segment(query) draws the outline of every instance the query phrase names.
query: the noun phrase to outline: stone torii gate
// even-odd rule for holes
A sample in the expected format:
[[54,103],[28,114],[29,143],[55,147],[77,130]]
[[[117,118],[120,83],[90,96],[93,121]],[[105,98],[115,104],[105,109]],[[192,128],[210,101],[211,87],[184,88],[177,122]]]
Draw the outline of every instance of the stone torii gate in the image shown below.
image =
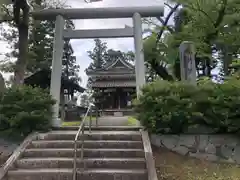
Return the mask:
[[[71,39],[94,38],[109,38],[130,37],[134,37],[135,51],[135,62],[136,82],[137,98],[141,93],[140,89],[145,83],[145,75],[144,56],[143,51],[142,30],[142,26],[141,17],[156,17],[163,16],[164,6],[152,6],[148,7],[131,7],[97,8],[67,9],[47,9],[33,12],[32,14],[34,19],[39,20],[56,20],[55,27],[55,35],[53,51],[52,69],[51,80],[50,92],[52,96],[56,101],[56,103],[53,107],[53,113],[52,126],[60,126],[62,121],[58,118],[59,112],[60,92],[62,68],[62,62],[64,39]],[[80,30],[64,29],[65,23],[65,19],[103,19],[106,18],[133,18],[133,28],[127,27],[120,29],[111,29],[89,30]]]

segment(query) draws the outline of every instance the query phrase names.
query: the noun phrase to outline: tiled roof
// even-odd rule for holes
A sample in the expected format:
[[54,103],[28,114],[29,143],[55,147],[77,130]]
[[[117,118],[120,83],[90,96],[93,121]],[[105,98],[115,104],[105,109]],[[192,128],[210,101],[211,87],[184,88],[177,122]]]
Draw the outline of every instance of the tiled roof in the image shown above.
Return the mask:
[[136,87],[136,82],[134,81],[112,81],[110,82],[94,82],[92,83],[92,87]]
[[130,72],[135,74],[135,70],[134,65],[128,62],[123,59],[119,58],[118,58],[111,62],[110,62],[103,67],[104,68],[94,69],[87,69],[86,72],[87,75],[92,76],[94,74],[103,74],[108,73],[121,74],[130,73]]

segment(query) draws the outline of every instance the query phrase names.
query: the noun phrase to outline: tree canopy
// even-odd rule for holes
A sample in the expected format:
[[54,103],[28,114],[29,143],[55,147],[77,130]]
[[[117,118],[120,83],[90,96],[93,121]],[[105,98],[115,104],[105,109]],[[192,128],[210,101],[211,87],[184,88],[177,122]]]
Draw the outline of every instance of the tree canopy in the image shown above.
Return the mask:
[[[43,69],[50,69],[52,64],[52,59],[53,45],[54,35],[55,21],[35,21],[31,20],[29,24],[29,30],[28,47],[27,56],[25,62],[22,66],[24,66],[24,76],[34,73]],[[16,63],[11,61],[11,59],[15,59],[19,57],[19,53],[18,44],[20,40],[19,38],[19,33],[14,22],[10,21],[11,22],[7,22],[7,27],[3,29],[3,40],[8,41],[9,47],[12,51],[6,55],[5,61],[1,63],[2,70],[6,72],[14,72],[16,68]],[[76,64],[76,58],[73,54],[73,49],[69,40],[65,40],[64,45],[63,62],[63,66],[62,70],[64,79],[68,79],[76,83],[77,83],[81,80],[78,74],[80,66]],[[54,8],[65,7],[64,3],[54,2],[56,1],[50,3],[46,0],[33,0],[29,2],[33,5],[36,3],[39,5],[38,8]],[[74,29],[74,25],[72,21],[66,19],[66,28],[70,28]]]
[[[234,58],[238,58],[240,45],[239,41],[240,25],[239,27],[240,17],[240,2],[237,0],[198,0],[194,1],[188,0],[174,0],[171,4],[165,3],[166,8],[169,8],[170,10],[165,18],[158,18],[161,25],[156,27],[152,35],[146,38],[144,44],[145,59],[152,72],[162,78],[168,80],[179,79],[179,65],[178,50],[179,46],[182,41],[193,41],[196,47],[196,63],[198,76],[207,76],[211,77],[213,69],[219,64],[225,75],[228,75],[229,71],[229,66]],[[169,23],[170,19],[174,19],[174,23],[172,25]],[[150,23],[154,23],[151,20]]]

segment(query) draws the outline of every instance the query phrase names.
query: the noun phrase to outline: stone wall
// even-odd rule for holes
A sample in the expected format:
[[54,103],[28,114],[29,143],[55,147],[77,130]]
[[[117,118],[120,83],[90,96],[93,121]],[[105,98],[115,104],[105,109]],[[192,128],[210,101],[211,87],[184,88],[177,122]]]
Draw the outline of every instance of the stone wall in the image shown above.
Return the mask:
[[240,137],[235,136],[231,135],[195,135],[183,134],[181,135],[151,135],[151,143],[156,146],[166,148],[174,152],[181,154],[181,155],[193,157],[210,161],[240,164]]

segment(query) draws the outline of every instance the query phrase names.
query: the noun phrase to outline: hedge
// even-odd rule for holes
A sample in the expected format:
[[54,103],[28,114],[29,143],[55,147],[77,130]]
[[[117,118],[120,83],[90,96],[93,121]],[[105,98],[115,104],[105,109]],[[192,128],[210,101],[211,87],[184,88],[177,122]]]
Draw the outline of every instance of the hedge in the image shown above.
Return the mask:
[[51,106],[55,103],[52,99],[48,92],[40,88],[24,86],[16,87],[9,88],[1,95],[0,100],[0,131],[5,131],[11,133],[17,134],[21,136],[25,136],[30,133],[34,131],[42,131],[46,130],[51,126],[50,122],[52,114]]
[[157,133],[183,133],[191,126],[203,125],[212,128],[217,133],[231,133],[239,132],[240,128],[240,80],[233,78],[226,81],[222,84],[217,84],[207,80],[202,81],[196,86],[181,82],[156,81],[147,85],[142,89],[143,93],[139,100],[135,101],[135,109],[138,114],[138,118],[141,122],[150,132]]

